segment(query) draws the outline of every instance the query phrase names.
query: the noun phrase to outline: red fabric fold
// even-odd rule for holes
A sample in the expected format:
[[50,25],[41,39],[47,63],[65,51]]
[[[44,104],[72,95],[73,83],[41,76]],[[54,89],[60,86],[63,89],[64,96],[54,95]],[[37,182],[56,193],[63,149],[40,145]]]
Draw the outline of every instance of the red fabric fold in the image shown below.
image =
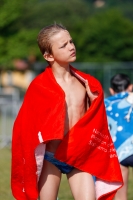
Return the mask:
[[[83,73],[76,71],[78,70],[73,69],[74,73],[78,73],[78,78],[79,75],[83,78],[88,80],[89,85],[92,92],[97,92],[99,95],[93,102],[89,109],[85,114],[67,134],[59,146],[56,152],[55,157],[60,160],[69,164],[83,171],[90,173],[96,177],[96,181],[101,179],[101,183],[105,181],[105,186],[106,184],[108,193],[104,188],[103,194],[98,192],[97,199],[107,200],[111,200],[115,194],[117,189],[122,186],[122,178],[119,164],[115,148],[110,135],[108,128],[107,120],[104,103],[103,98],[103,93],[102,88],[99,82],[93,77],[84,75]],[[108,191],[108,189],[112,184],[112,189]],[[98,188],[99,188],[99,184],[96,184]]]
[[[12,171],[11,182],[13,195],[18,200],[32,200],[38,198],[37,177],[37,167],[35,157],[35,150],[39,144],[45,142],[46,144],[49,140],[58,139],[62,140],[56,152],[56,157],[60,160],[72,165],[81,170],[90,173],[96,177],[97,199],[104,200],[111,200],[118,188],[122,187],[122,179],[119,164],[116,153],[108,128],[104,105],[102,88],[98,80],[91,76],[77,70],[72,67],[71,68],[72,73],[82,81],[87,79],[91,90],[93,92],[97,91],[99,94],[83,117],[78,121],[64,138],[64,124],[66,108],[65,99],[65,94],[54,78],[51,67],[47,67],[44,72],[35,78],[30,85],[27,91],[22,105],[14,124],[12,142]],[[107,187],[107,190],[102,192],[102,187]]]

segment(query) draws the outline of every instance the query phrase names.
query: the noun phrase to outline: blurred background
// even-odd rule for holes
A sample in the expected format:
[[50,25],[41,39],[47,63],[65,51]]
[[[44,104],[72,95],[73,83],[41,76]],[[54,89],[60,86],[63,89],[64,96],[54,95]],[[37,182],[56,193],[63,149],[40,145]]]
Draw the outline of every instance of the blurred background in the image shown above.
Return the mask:
[[[63,24],[69,31],[74,41],[77,51],[77,59],[73,66],[96,77],[102,84],[106,98],[109,94],[108,90],[110,78],[118,72],[128,74],[133,83],[133,0],[53,0],[1,0],[0,3],[0,170],[0,200],[9,200],[13,199],[10,189],[10,159],[12,125],[23,100],[23,98],[27,88],[34,77],[43,71],[47,65],[42,56],[37,45],[37,36],[40,30],[45,26],[55,22]],[[67,188],[65,180],[63,178],[64,185],[59,194],[59,199],[66,200],[73,199]],[[131,179],[129,179],[130,186],[128,193],[128,199],[133,200],[133,195]]]

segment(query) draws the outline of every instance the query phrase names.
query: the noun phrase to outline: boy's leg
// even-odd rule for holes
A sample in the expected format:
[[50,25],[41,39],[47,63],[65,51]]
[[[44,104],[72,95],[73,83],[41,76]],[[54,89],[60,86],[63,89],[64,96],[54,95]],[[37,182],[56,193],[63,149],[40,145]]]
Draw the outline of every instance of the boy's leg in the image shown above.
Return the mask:
[[128,182],[129,168],[124,166],[120,165],[123,178],[124,184],[122,188],[118,190],[115,196],[115,200],[127,200],[127,194]]
[[39,190],[40,194],[39,193],[40,199],[41,200],[56,200],[57,198],[59,188],[61,177],[61,173],[56,166],[55,166],[51,163],[45,160],[44,161],[43,168],[41,174],[38,185]]
[[88,173],[84,172],[81,171],[77,169],[73,169],[67,176],[72,193],[75,200],[82,200],[80,199],[87,200],[93,200],[97,199],[95,197],[95,190],[94,181],[92,175]]

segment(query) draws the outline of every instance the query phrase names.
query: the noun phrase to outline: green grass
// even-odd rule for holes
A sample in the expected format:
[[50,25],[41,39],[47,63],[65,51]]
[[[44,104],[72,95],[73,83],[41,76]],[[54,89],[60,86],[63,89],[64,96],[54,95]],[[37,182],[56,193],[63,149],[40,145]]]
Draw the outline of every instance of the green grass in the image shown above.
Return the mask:
[[[11,153],[9,148],[2,148],[4,149],[0,149],[0,199],[3,200],[13,200],[14,198],[12,196],[10,186],[10,175],[11,157]],[[59,196],[59,200],[73,200],[69,186],[65,174],[64,176],[63,174],[61,183],[58,198]],[[133,172],[130,168],[129,184],[128,191],[128,200],[133,200]]]
[[58,196],[59,200],[73,200],[72,194],[71,193],[70,188],[68,184],[67,177],[66,179],[66,175],[63,175],[62,178],[61,182]]
[[128,190],[128,200],[133,200],[133,168],[130,168],[129,178],[129,182],[128,185],[129,183]]
[[10,170],[11,158],[10,149],[6,148],[5,149],[1,149],[0,152],[0,199],[3,200],[12,200],[14,199],[11,194],[10,185]]

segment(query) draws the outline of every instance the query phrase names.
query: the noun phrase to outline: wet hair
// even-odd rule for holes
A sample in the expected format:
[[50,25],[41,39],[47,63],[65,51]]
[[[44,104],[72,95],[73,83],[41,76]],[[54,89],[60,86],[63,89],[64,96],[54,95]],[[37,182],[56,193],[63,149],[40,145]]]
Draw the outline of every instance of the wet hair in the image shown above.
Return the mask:
[[129,79],[128,75],[120,73],[121,74],[117,74],[112,77],[110,81],[111,88],[117,93],[124,91],[128,88],[131,83],[130,79]]
[[43,53],[47,53],[52,54],[52,47],[50,39],[51,37],[63,30],[67,30],[66,29],[63,25],[55,23],[54,24],[44,27],[39,33],[37,39],[38,45],[40,50],[43,55],[45,54]]

